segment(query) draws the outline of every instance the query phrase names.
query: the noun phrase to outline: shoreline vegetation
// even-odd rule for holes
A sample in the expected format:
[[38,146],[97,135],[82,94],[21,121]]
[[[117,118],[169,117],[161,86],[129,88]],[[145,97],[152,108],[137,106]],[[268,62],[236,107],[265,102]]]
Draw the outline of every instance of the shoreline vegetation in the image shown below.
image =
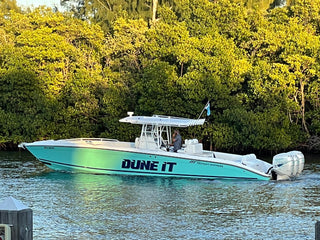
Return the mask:
[[320,153],[320,0],[293,0],[281,7],[260,8],[253,4],[248,7],[246,2],[239,0],[228,0],[210,1],[206,0],[152,1],[120,1],[101,6],[102,1],[63,1],[67,11],[63,12],[43,7],[24,10],[15,5],[15,1],[0,1],[0,150],[15,150],[19,143],[39,140],[84,137],[103,137],[131,141],[139,134],[139,128],[117,122],[129,111],[134,111],[135,115],[163,114],[196,119],[209,99],[211,104],[211,113],[204,126],[182,131],[182,136],[188,137],[192,136],[201,140],[206,148],[218,151],[274,153],[294,149],[316,153]]

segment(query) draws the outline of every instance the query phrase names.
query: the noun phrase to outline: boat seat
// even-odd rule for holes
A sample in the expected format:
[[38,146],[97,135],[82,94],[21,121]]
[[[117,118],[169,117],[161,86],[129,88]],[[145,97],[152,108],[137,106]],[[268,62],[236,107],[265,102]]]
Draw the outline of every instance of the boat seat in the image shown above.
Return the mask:
[[256,160],[256,155],[254,154],[249,154],[242,156],[240,160],[243,165],[246,165],[251,164],[249,163],[253,161]]

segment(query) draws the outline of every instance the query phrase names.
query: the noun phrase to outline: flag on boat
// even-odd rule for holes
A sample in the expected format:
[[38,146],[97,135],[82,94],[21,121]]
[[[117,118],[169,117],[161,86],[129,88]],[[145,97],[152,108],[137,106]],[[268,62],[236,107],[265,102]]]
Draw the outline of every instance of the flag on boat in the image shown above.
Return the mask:
[[210,102],[208,102],[206,106],[205,107],[205,108],[207,112],[207,116],[210,116],[211,113],[210,108]]

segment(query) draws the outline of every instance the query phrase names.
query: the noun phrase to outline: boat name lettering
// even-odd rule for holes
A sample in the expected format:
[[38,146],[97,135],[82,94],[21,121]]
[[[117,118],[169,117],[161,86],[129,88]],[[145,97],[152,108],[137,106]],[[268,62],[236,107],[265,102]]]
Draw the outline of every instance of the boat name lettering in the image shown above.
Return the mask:
[[189,163],[203,165],[213,166],[223,168],[223,165],[221,164],[212,163],[200,161],[192,160],[190,160]]
[[173,162],[163,162],[159,167],[159,163],[158,161],[154,161],[136,160],[124,159],[122,162],[122,168],[129,169],[149,170],[152,171],[159,171],[166,172],[164,171],[172,172],[175,165],[177,165],[177,163]]

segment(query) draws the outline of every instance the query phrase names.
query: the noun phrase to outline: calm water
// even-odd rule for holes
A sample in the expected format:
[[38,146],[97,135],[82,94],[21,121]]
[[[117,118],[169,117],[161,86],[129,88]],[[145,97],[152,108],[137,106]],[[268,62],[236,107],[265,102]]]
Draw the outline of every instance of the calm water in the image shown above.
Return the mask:
[[34,210],[34,239],[215,239],[314,239],[315,229],[315,222],[320,219],[320,156],[316,159],[308,158],[303,174],[295,181],[273,182],[247,182],[196,180],[165,178],[135,177],[128,177],[85,174],[72,174],[52,172],[43,165],[39,163],[28,152],[0,152],[0,202],[10,195]]

